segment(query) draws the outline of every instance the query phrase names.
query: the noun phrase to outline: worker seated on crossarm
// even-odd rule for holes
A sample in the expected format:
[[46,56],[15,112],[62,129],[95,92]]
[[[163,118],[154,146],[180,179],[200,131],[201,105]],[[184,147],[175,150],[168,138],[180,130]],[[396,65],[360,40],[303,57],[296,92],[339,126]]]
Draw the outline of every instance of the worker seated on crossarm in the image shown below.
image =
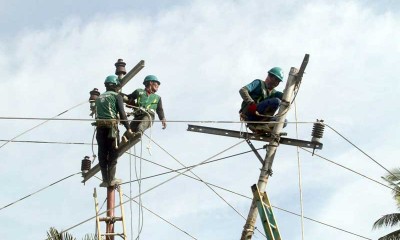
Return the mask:
[[[166,129],[166,121],[161,98],[160,96],[156,94],[160,85],[160,82],[156,76],[152,75],[147,75],[144,80],[143,83],[145,87],[144,89],[140,88],[128,95],[128,104],[134,106],[134,118],[130,125],[131,130],[136,134],[143,134],[145,130],[149,128],[152,124],[157,113],[159,120],[161,120],[162,125],[162,129]],[[124,133],[124,137],[130,138]]]
[[[256,79],[239,90],[240,96],[242,97],[243,101],[239,112],[242,120],[249,121],[275,121],[276,119],[274,115],[280,105],[283,95],[283,93],[274,89],[283,81],[284,75],[282,69],[278,67],[274,67],[269,70],[265,80]],[[248,124],[248,126],[253,132],[265,131],[267,132],[272,130],[274,124]]]
[[122,124],[124,125],[128,132],[130,132],[130,126],[128,122],[124,108],[122,96],[117,93],[119,81],[116,75],[111,75],[106,78],[104,83],[107,91],[103,93],[95,100],[96,116],[96,124],[97,128],[96,137],[98,145],[98,152],[99,164],[103,181],[100,185],[100,187],[106,187],[113,186],[120,183],[120,180],[115,178],[117,161],[118,157],[117,150],[119,142],[119,135],[117,119],[119,114]]

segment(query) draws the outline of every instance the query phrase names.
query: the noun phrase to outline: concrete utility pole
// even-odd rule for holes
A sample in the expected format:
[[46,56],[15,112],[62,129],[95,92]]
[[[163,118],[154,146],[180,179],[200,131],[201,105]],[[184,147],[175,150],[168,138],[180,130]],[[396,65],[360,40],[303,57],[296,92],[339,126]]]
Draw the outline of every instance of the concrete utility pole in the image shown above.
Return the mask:
[[[308,62],[309,55],[306,54],[303,61],[300,71],[293,67],[290,70],[290,71],[282,99],[282,102],[277,115],[277,123],[274,127],[272,133],[273,138],[270,142],[267,148],[265,158],[257,184],[260,192],[264,192],[266,188],[267,182],[269,177],[272,173],[272,165],[275,155],[280,139],[280,133],[283,128],[284,122],[291,103],[296,85],[300,83],[303,74],[306,66]],[[246,223],[242,232],[241,240],[247,240],[251,239],[254,233],[255,225],[258,213],[256,201],[253,197],[253,199]]]

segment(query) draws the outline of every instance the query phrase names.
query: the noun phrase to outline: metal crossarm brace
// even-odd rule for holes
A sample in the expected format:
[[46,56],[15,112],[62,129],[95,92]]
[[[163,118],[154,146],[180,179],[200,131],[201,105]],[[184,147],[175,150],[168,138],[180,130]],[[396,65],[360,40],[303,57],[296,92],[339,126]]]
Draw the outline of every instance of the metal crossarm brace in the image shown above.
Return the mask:
[[[235,131],[233,130],[222,129],[209,127],[192,125],[188,125],[187,131],[197,132],[201,133],[217,135],[229,137],[246,139],[258,141],[269,142],[273,140],[272,135],[268,133],[261,135],[257,135],[252,133]],[[323,145],[322,143],[293,139],[282,137],[280,137],[279,144],[282,144],[302,147],[305,148],[318,149],[322,149]]]
[[264,164],[264,161],[261,156],[255,148],[254,146],[249,139],[246,139],[246,141],[254,153],[261,163],[262,164]]

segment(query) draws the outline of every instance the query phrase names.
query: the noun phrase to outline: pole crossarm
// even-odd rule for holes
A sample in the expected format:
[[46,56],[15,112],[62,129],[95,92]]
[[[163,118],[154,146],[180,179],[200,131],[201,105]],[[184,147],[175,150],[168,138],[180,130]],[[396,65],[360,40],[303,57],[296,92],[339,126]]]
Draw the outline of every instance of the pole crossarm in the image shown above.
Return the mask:
[[[192,125],[188,125],[187,131],[197,132],[202,133],[229,137],[246,139],[266,142],[270,142],[274,139],[270,133],[262,134],[262,135],[245,132],[243,132],[232,130],[216,128],[202,126]],[[293,139],[288,138],[280,137],[279,143],[282,144],[307,148],[316,149],[322,149],[323,145],[322,143]]]
[[129,82],[140,70],[144,68],[145,64],[145,61],[143,60],[141,60],[124,76],[122,78],[120,81],[120,88],[121,88]]

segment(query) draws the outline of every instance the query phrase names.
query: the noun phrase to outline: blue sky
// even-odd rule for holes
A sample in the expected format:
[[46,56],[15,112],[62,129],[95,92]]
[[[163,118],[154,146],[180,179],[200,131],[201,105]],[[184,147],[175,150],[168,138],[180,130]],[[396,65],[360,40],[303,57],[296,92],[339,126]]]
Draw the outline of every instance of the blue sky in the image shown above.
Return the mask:
[[[181,167],[170,155],[187,165],[196,164],[239,142],[239,140],[187,132],[187,121],[238,121],[238,110],[241,100],[237,90],[256,78],[264,78],[269,68],[280,65],[288,74],[290,67],[299,67],[305,53],[310,53],[310,60],[296,102],[298,122],[310,122],[320,119],[345,136],[390,170],[399,166],[398,96],[400,89],[396,68],[400,59],[400,32],[399,4],[395,1],[316,1],[229,1],[219,2],[204,0],[197,1],[120,1],[114,4],[104,1],[39,1],[26,3],[22,1],[0,1],[0,71],[4,106],[0,111],[0,117],[52,117],[80,103],[84,103],[61,116],[70,119],[89,119],[88,92],[95,87],[104,90],[102,82],[106,76],[114,72],[114,64],[118,58],[124,58],[129,69],[142,59],[146,61],[146,66],[122,91],[128,93],[141,86],[142,79],[149,74],[157,75],[162,83],[159,92],[163,99],[168,125],[165,131],[157,121],[152,129],[152,139],[165,149],[167,154],[154,143],[150,144],[151,156],[147,150],[148,138],[136,147],[137,154],[171,168]],[[396,211],[390,190],[342,169],[304,151],[300,151],[305,216],[375,239],[389,230],[371,231],[372,223],[383,214]],[[238,239],[245,221],[205,185],[181,176],[143,195],[142,204],[199,239]],[[100,182],[93,178],[84,187],[79,176],[75,176],[0,211],[3,223],[0,229],[4,239],[44,239],[49,226],[66,229],[94,215],[93,190]],[[86,155],[92,155],[92,146],[76,145],[9,143],[0,149],[0,175],[3,182],[0,207],[80,170],[80,160]],[[260,166],[257,159],[251,153],[196,168],[194,172],[204,180],[250,197],[250,186],[258,180]],[[279,146],[274,165],[274,174],[268,183],[267,191],[273,204],[296,213],[300,213],[297,153],[295,147]],[[324,148],[318,154],[379,181],[386,172],[331,130],[325,129]],[[88,121],[49,121],[17,139],[65,142],[92,142],[93,130]],[[140,237],[144,239],[193,239],[145,211],[143,228]],[[306,220],[303,231],[306,239],[362,239]],[[301,239],[300,217],[274,210],[284,239]],[[39,123],[38,121],[0,119],[1,139],[10,139]],[[243,215],[247,216],[250,203],[248,199],[217,189],[215,190]],[[119,161],[118,173],[123,180],[135,179],[134,159],[125,154]],[[138,209],[136,205],[131,206],[127,203],[125,210],[129,235],[135,238],[138,233]],[[70,230],[79,240],[84,234],[94,232],[94,220]],[[142,162],[142,177],[164,172],[162,168]],[[311,123],[298,124],[299,138],[310,141]],[[142,181],[142,192],[174,175],[170,175]],[[214,123],[207,126],[240,130],[240,123]],[[220,156],[225,156],[249,150],[247,144],[243,143]],[[138,195],[138,184],[124,185],[124,193]],[[285,129],[289,137],[296,138],[295,124],[291,124]],[[294,122],[296,118],[292,107],[288,120]],[[100,205],[104,199],[103,190],[98,188]],[[254,239],[262,239],[261,234],[255,234]],[[259,148],[263,143],[253,143]]]

